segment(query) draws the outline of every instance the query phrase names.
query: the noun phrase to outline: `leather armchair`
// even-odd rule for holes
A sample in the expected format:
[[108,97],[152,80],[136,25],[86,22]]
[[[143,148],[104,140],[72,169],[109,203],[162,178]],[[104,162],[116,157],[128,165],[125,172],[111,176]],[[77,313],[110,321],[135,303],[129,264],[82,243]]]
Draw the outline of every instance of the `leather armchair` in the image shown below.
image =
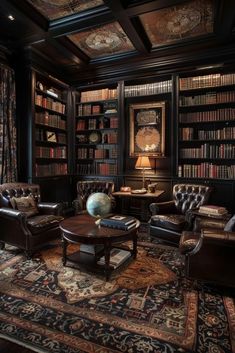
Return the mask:
[[234,274],[235,260],[235,232],[231,232],[220,229],[212,228],[203,228],[200,233],[192,232],[183,232],[180,241],[179,249],[181,254],[185,255],[185,275],[190,278],[224,286],[235,287],[235,278]]
[[[56,237],[60,236],[59,222],[64,218],[61,216],[63,209],[62,204],[56,203],[40,202],[40,185],[23,183],[6,183],[1,185],[0,186],[0,226],[1,230],[0,235],[0,248],[4,248],[5,243],[15,246],[25,251],[27,258],[30,258],[35,250],[43,244]],[[21,200],[33,202],[33,211],[22,211],[18,205],[24,201]]]
[[208,203],[209,197],[213,188],[204,185],[184,184],[176,184],[173,188],[172,200],[164,202],[150,204],[150,211],[152,215],[149,221],[149,233],[150,237],[158,238],[159,242],[171,245],[178,246],[182,232],[183,231],[192,229],[194,217],[192,211],[197,209],[202,205]]
[[100,180],[86,180],[84,181],[78,181],[77,184],[77,198],[73,201],[73,205],[76,214],[86,213],[86,203],[89,196],[93,193],[100,192],[105,193],[109,196],[111,197],[112,206],[113,210],[115,206],[115,199],[111,196],[114,191],[114,184],[112,181]]

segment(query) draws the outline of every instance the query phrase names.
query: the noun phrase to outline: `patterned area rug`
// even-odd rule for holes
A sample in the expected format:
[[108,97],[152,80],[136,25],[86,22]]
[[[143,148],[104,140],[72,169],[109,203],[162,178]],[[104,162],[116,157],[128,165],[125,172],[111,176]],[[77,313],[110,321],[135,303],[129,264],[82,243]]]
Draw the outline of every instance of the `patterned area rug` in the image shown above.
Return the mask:
[[[195,290],[192,284],[181,277],[183,260],[176,249],[146,242],[143,238],[138,247],[138,258],[121,272],[113,276],[109,282],[105,282],[103,277],[83,272],[77,269],[61,266],[61,248],[57,245],[52,245],[35,256],[33,260],[28,260],[13,251],[0,251],[0,336],[38,352],[67,353],[114,353],[118,352],[135,353],[180,353],[184,352],[211,353],[235,353],[235,310],[234,299],[211,288],[199,286]],[[68,248],[71,253],[75,251],[75,246]]]

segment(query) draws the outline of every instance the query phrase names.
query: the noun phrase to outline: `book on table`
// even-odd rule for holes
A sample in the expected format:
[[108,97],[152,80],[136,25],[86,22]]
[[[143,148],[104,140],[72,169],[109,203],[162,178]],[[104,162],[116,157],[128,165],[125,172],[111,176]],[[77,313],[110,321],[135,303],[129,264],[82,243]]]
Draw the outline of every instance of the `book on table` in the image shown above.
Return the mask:
[[128,230],[136,226],[136,220],[134,217],[130,216],[116,215],[114,215],[109,217],[101,219],[100,225],[106,227],[114,228],[124,230]]
[[[114,268],[114,269],[121,265],[124,262],[131,256],[131,252],[127,250],[123,249],[113,248],[110,253],[110,261],[109,263],[110,267]],[[103,256],[98,260],[97,264],[102,265],[106,264],[105,263],[105,257]]]
[[223,215],[228,213],[227,209],[225,207],[213,205],[204,205],[199,207],[199,212],[201,213],[215,215]]

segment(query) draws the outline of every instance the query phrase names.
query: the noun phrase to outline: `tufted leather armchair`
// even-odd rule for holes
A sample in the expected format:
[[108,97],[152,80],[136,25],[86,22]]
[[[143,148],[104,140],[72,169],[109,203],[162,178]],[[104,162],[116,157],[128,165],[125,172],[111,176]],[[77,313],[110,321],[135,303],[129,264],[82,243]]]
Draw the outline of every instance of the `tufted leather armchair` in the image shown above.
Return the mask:
[[[0,186],[0,226],[1,230],[0,235],[0,248],[4,248],[5,243],[15,246],[25,251],[27,258],[31,257],[33,253],[38,247],[52,239],[60,236],[59,222],[64,218],[60,216],[62,213],[62,204],[58,203],[49,203],[40,201],[40,185],[23,183],[6,183],[1,185]],[[24,199],[33,199],[34,211],[36,212],[27,212],[17,209],[17,203]]]
[[[199,231],[201,232],[184,231],[181,236],[179,248],[181,254],[185,255],[185,275],[190,278],[207,282],[214,284],[231,287],[235,287],[235,278],[234,274],[235,260],[235,232],[225,230],[220,228],[221,225],[217,224],[219,228],[204,228]],[[216,227],[216,223],[212,226]]]
[[88,198],[92,193],[101,192],[105,193],[109,196],[111,197],[112,204],[112,208],[116,207],[115,206],[115,201],[113,197],[112,198],[112,194],[114,191],[114,185],[113,181],[99,180],[86,180],[84,181],[78,181],[77,184],[77,198],[73,201],[73,205],[76,214],[86,213],[86,203]]
[[178,246],[181,234],[183,230],[188,230],[192,228],[194,216],[192,215],[191,211],[197,209],[202,205],[208,203],[209,197],[213,188],[204,185],[184,184],[176,184],[173,188],[172,200],[165,202],[149,204],[150,210],[152,215],[149,221],[149,233],[151,237],[155,237],[161,242],[171,245]]

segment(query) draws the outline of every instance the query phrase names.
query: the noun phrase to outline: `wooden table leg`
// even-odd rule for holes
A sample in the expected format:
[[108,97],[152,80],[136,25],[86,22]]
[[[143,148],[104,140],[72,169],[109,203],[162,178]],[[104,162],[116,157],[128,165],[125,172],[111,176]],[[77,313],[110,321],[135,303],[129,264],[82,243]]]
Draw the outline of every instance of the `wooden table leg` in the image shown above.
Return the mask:
[[62,241],[61,239],[62,247],[62,262],[64,267],[66,265],[67,257],[67,247],[68,243],[66,239],[65,239],[62,234]]

